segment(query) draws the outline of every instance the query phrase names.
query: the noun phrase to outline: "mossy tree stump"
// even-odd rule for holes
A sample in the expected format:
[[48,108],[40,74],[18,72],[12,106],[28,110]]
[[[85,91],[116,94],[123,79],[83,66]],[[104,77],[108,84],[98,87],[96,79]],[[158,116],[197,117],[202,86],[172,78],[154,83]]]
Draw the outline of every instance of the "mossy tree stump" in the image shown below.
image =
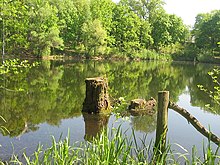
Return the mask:
[[83,112],[94,113],[109,113],[110,111],[110,103],[108,93],[108,86],[107,79],[99,77],[95,77],[97,78],[88,78],[85,80],[86,86],[86,96],[83,104],[83,108],[82,110]]

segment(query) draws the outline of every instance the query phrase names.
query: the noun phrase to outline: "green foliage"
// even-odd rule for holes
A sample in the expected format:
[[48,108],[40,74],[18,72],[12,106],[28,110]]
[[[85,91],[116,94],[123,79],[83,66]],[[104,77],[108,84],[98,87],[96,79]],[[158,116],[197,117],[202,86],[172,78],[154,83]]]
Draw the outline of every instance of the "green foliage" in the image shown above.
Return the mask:
[[63,45],[63,41],[59,36],[60,31],[57,22],[58,24],[58,19],[57,15],[58,11],[57,8],[51,5],[47,2],[48,3],[39,2],[38,4],[37,0],[32,7],[30,11],[30,19],[35,21],[30,23],[29,27],[30,31],[30,45],[31,49],[35,55],[40,56],[47,56],[51,54],[51,49],[54,48],[59,48]]
[[203,150],[204,160],[203,164],[214,164],[219,163],[220,160],[218,159],[220,158],[218,154],[220,146],[217,147],[216,151],[213,151],[212,146],[211,148],[211,143],[209,140],[208,145],[205,149],[204,144],[203,146]]
[[[172,38],[171,37],[169,33],[169,27],[171,26],[169,22],[169,15],[163,12],[159,15],[161,16],[158,15],[156,20],[153,23],[153,27],[156,27],[152,29],[152,34],[154,41],[154,47],[158,49],[161,47],[163,47],[169,44],[170,43]],[[160,19],[158,18],[159,16],[160,18]]]
[[50,0],[51,5],[56,7],[58,11],[57,12],[58,17],[59,19],[57,22],[58,26],[60,30],[60,38],[62,38],[64,42],[65,47],[68,49],[75,48],[75,47],[77,44],[77,34],[79,30],[81,25],[79,23],[79,12],[78,12],[76,2],[74,4],[74,1],[70,0],[62,0],[64,1],[56,0]]
[[40,64],[37,62],[35,62],[32,64],[29,63],[28,60],[24,60],[22,61],[18,59],[11,59],[13,60],[8,59],[10,60],[5,60],[1,66],[0,64],[0,75],[11,73],[15,74],[22,73],[23,71],[22,69],[26,68],[29,69],[33,67],[37,66]]
[[[219,54],[218,43],[220,39],[220,30],[219,26],[220,22],[220,10],[215,10],[217,11],[213,11],[210,13],[198,14],[196,18],[196,22],[193,29],[192,34],[194,35],[195,39],[195,43],[198,48],[204,50],[210,50],[212,55]],[[204,55],[205,57],[205,54]]]
[[100,21],[96,19],[97,20],[95,20],[91,22],[84,23],[82,29],[83,34],[84,38],[84,40],[83,41],[86,52],[89,55],[95,55],[100,54],[98,53],[104,54],[106,47],[106,43],[107,33],[103,27],[102,26]]
[[188,38],[189,36],[189,32],[188,27],[183,24],[183,20],[179,17],[175,15],[169,15],[169,20],[171,24],[171,27],[169,29],[169,34],[170,34],[172,38],[172,42],[170,43],[174,44],[179,43],[184,43],[187,37]]
[[133,54],[132,53],[132,57],[135,58],[139,58],[143,60],[156,60],[167,61],[171,60],[171,58],[170,53],[164,52],[160,54],[153,50],[141,49],[143,50],[139,50],[141,51]]
[[140,52],[144,49],[150,49],[154,48],[158,50],[162,47],[174,43],[183,41],[185,27],[180,19],[175,16],[166,14],[163,8],[163,1],[159,0],[141,1],[143,0],[122,0],[117,4],[110,0],[66,0],[62,1],[58,0],[28,0],[21,1],[17,0],[13,1],[4,0],[0,5],[2,12],[0,20],[1,25],[0,30],[1,38],[0,45],[2,48],[4,42],[5,50],[6,54],[29,55],[40,57],[58,53],[74,53],[87,54],[88,56],[99,55],[113,55],[118,54],[124,57],[132,57],[134,53],[136,54]]
[[[174,60],[185,61],[194,61],[194,63],[197,59],[198,61],[197,57],[199,52],[198,47],[197,49],[194,43],[186,43],[184,46],[182,45],[177,44],[173,45],[174,47],[171,46],[171,51],[170,51],[172,55],[172,57]],[[177,50],[173,51],[172,50],[173,48]]]
[[116,113],[125,111],[126,109],[127,111],[128,104],[124,97],[119,97],[117,101],[116,99],[116,103],[114,105],[113,111]]
[[1,31],[2,37],[5,41],[5,50],[7,54],[18,54],[22,53],[34,55],[39,56],[50,55],[51,49],[56,48],[61,48],[63,45],[63,41],[59,36],[60,30],[57,23],[58,22],[57,11],[56,7],[52,6],[46,1],[15,1],[11,2],[6,0],[1,4],[2,12],[2,20],[1,18],[2,24]]
[[141,45],[140,46],[139,37],[139,29],[141,25],[141,21],[139,17],[132,11],[130,10],[128,6],[125,6],[121,3],[119,3],[114,10],[114,15],[113,19],[114,23],[114,27],[112,31],[112,34],[115,39],[114,47],[115,45],[119,50],[121,52],[125,52],[129,54],[130,55],[134,52],[139,50]]
[[209,97],[212,99],[212,102],[206,105],[209,108],[214,112],[216,113],[219,113],[219,109],[218,112],[215,111],[215,107],[218,107],[220,104],[220,81],[219,76],[220,72],[219,68],[215,68],[217,69],[213,69],[212,71],[208,72],[208,74],[211,78],[213,83],[213,88],[211,89],[206,89],[208,88],[202,85],[198,85],[198,87],[200,90],[205,92],[208,96]]
[[154,48],[158,50],[164,47],[169,46],[173,44],[180,43],[184,43],[186,39],[188,36],[188,30],[186,26],[183,23],[182,19],[174,15],[170,15],[166,13],[164,12],[166,11],[162,11],[157,15],[156,19],[152,23],[153,28],[152,29],[152,36],[154,40]]
[[113,9],[115,6],[115,4],[110,0],[91,0],[90,4],[91,16],[92,20],[100,20],[101,23],[103,27],[107,32],[108,36],[109,37],[111,29],[112,29],[113,20]]
[[214,63],[215,62],[213,54],[211,50],[207,49],[200,49],[197,55],[197,60],[201,62],[213,62]]
[[[132,140],[128,137],[123,137],[123,134],[120,128],[116,131],[112,130],[112,133],[103,131],[99,138],[94,138],[91,143],[89,142],[84,142],[77,146],[74,145],[76,144],[70,145],[69,138],[67,138],[63,141],[56,142],[53,137],[53,143],[51,147],[44,151],[43,152],[42,147],[39,147],[35,153],[34,152],[33,158],[29,158],[24,153],[25,160],[25,164],[49,164],[53,163],[58,164],[95,164],[135,164],[144,163],[137,160],[139,157],[143,157],[145,152],[148,151],[148,148],[144,148],[143,147],[144,151],[136,147],[135,153],[131,154],[133,149],[131,145],[132,145]],[[18,157],[14,156],[10,163],[17,163],[15,164],[21,163]],[[142,161],[148,162],[148,159]],[[138,153],[140,155],[138,158]],[[109,136],[111,136],[109,140]]]
[[108,50],[110,46],[114,43],[114,39],[113,36],[111,36],[113,25],[113,9],[114,9],[116,4],[110,0],[91,0],[90,5],[91,14],[91,18],[94,22],[94,20],[99,20],[103,29],[106,31],[106,36],[105,40],[108,47],[107,49],[105,48],[103,48],[103,51],[106,51],[100,54],[108,54]]
[[29,8],[25,3],[24,1],[17,1],[2,0],[0,4],[1,13],[0,20],[0,33],[1,39],[0,44],[1,48],[3,46],[3,42],[5,42],[5,52],[14,54],[18,51],[21,53],[25,53],[27,48],[29,45],[29,43],[27,39],[29,18],[28,14],[28,10]]

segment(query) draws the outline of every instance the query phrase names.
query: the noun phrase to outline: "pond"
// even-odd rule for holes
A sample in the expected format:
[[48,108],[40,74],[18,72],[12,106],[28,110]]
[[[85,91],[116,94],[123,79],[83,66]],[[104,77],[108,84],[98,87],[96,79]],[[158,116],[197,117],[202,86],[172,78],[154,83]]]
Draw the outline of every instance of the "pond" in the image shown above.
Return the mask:
[[[54,136],[56,140],[65,138],[69,131],[71,142],[80,142],[85,140],[89,136],[95,136],[104,126],[109,128],[121,126],[123,130],[128,130],[126,134],[131,134],[133,128],[137,138],[140,138],[147,134],[149,142],[155,138],[156,120],[156,112],[154,115],[136,116],[130,116],[128,121],[113,115],[106,117],[81,115],[82,106],[85,96],[85,79],[91,77],[104,76],[108,78],[109,92],[112,98],[117,98],[122,97],[128,101],[137,98],[149,99],[151,97],[157,98],[158,91],[165,90],[170,91],[170,100],[177,103],[180,106],[188,110],[192,114],[207,128],[220,137],[220,111],[217,106],[212,110],[208,109],[205,105],[213,101],[203,92],[196,85],[201,84],[210,89],[213,87],[212,81],[207,72],[213,69],[215,65],[202,64],[182,63],[176,62],[172,63],[162,62],[131,62],[117,61],[113,62],[107,61],[40,61],[40,66],[22,70],[22,73],[14,74],[8,74],[0,77],[0,86],[5,87],[0,89],[0,115],[4,117],[6,122],[0,120],[0,125],[6,127],[9,132],[2,132],[0,136],[0,158],[7,161],[13,153],[18,155],[24,152],[28,155],[34,152],[39,144],[50,147],[52,136]],[[190,153],[194,144],[197,147],[198,153],[202,154],[203,143],[207,144],[207,139],[198,132],[182,117],[172,110],[169,110],[168,121],[168,138],[173,150],[184,153],[186,149]],[[95,123],[96,119],[100,122]],[[214,144],[212,148],[216,148]]]

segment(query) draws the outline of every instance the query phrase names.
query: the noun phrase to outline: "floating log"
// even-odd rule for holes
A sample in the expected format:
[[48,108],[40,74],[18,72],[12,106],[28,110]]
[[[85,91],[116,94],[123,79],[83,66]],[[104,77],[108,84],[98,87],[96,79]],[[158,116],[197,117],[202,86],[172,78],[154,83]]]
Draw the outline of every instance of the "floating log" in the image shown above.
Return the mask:
[[173,109],[175,111],[181,115],[188,120],[188,122],[192,124],[197,131],[198,131],[209,139],[217,145],[220,146],[220,138],[218,137],[214,134],[206,129],[199,121],[186,110],[180,107],[174,103],[170,102],[169,104],[169,108]]
[[86,86],[86,96],[83,104],[83,108],[82,110],[83,112],[94,113],[109,113],[110,111],[110,103],[108,93],[108,86],[107,79],[105,78],[97,77],[95,78],[88,78],[85,80]]
[[153,98],[151,98],[151,99],[147,101],[144,99],[137,99],[131,100],[130,104],[128,108],[131,114],[135,116],[138,115],[144,115],[146,114],[151,115],[155,112],[154,109],[154,108],[156,104],[156,100]]

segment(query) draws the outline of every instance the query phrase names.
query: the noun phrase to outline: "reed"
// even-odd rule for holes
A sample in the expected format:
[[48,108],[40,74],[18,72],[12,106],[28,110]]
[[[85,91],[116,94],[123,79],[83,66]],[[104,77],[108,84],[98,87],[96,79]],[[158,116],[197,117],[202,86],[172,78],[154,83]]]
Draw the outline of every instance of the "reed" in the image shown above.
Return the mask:
[[[206,149],[204,146],[204,157],[202,158],[197,156],[196,150],[193,146],[191,158],[187,152],[183,154],[181,153],[176,153],[171,150],[171,145],[167,145],[163,153],[159,151],[153,147],[154,145],[152,139],[147,146],[147,135],[140,139],[135,136],[134,131],[131,136],[126,136],[126,131],[122,131],[121,126],[117,129],[109,130],[105,130],[98,136],[90,141],[86,141],[79,143],[70,144],[70,138],[68,135],[65,140],[59,140],[56,142],[55,138],[52,138],[52,146],[44,151],[43,146],[39,146],[37,150],[29,157],[24,153],[24,160],[19,160],[17,156],[14,155],[10,161],[3,163],[6,164],[16,164],[20,165],[24,164],[31,165],[36,165],[40,164],[51,165],[83,164],[88,165],[124,165],[128,164],[141,165],[149,165],[178,164],[195,164],[193,165],[202,164],[216,164],[220,163],[220,157],[218,154],[218,149],[214,152],[211,148],[210,143]],[[158,151],[161,154],[158,157]]]

